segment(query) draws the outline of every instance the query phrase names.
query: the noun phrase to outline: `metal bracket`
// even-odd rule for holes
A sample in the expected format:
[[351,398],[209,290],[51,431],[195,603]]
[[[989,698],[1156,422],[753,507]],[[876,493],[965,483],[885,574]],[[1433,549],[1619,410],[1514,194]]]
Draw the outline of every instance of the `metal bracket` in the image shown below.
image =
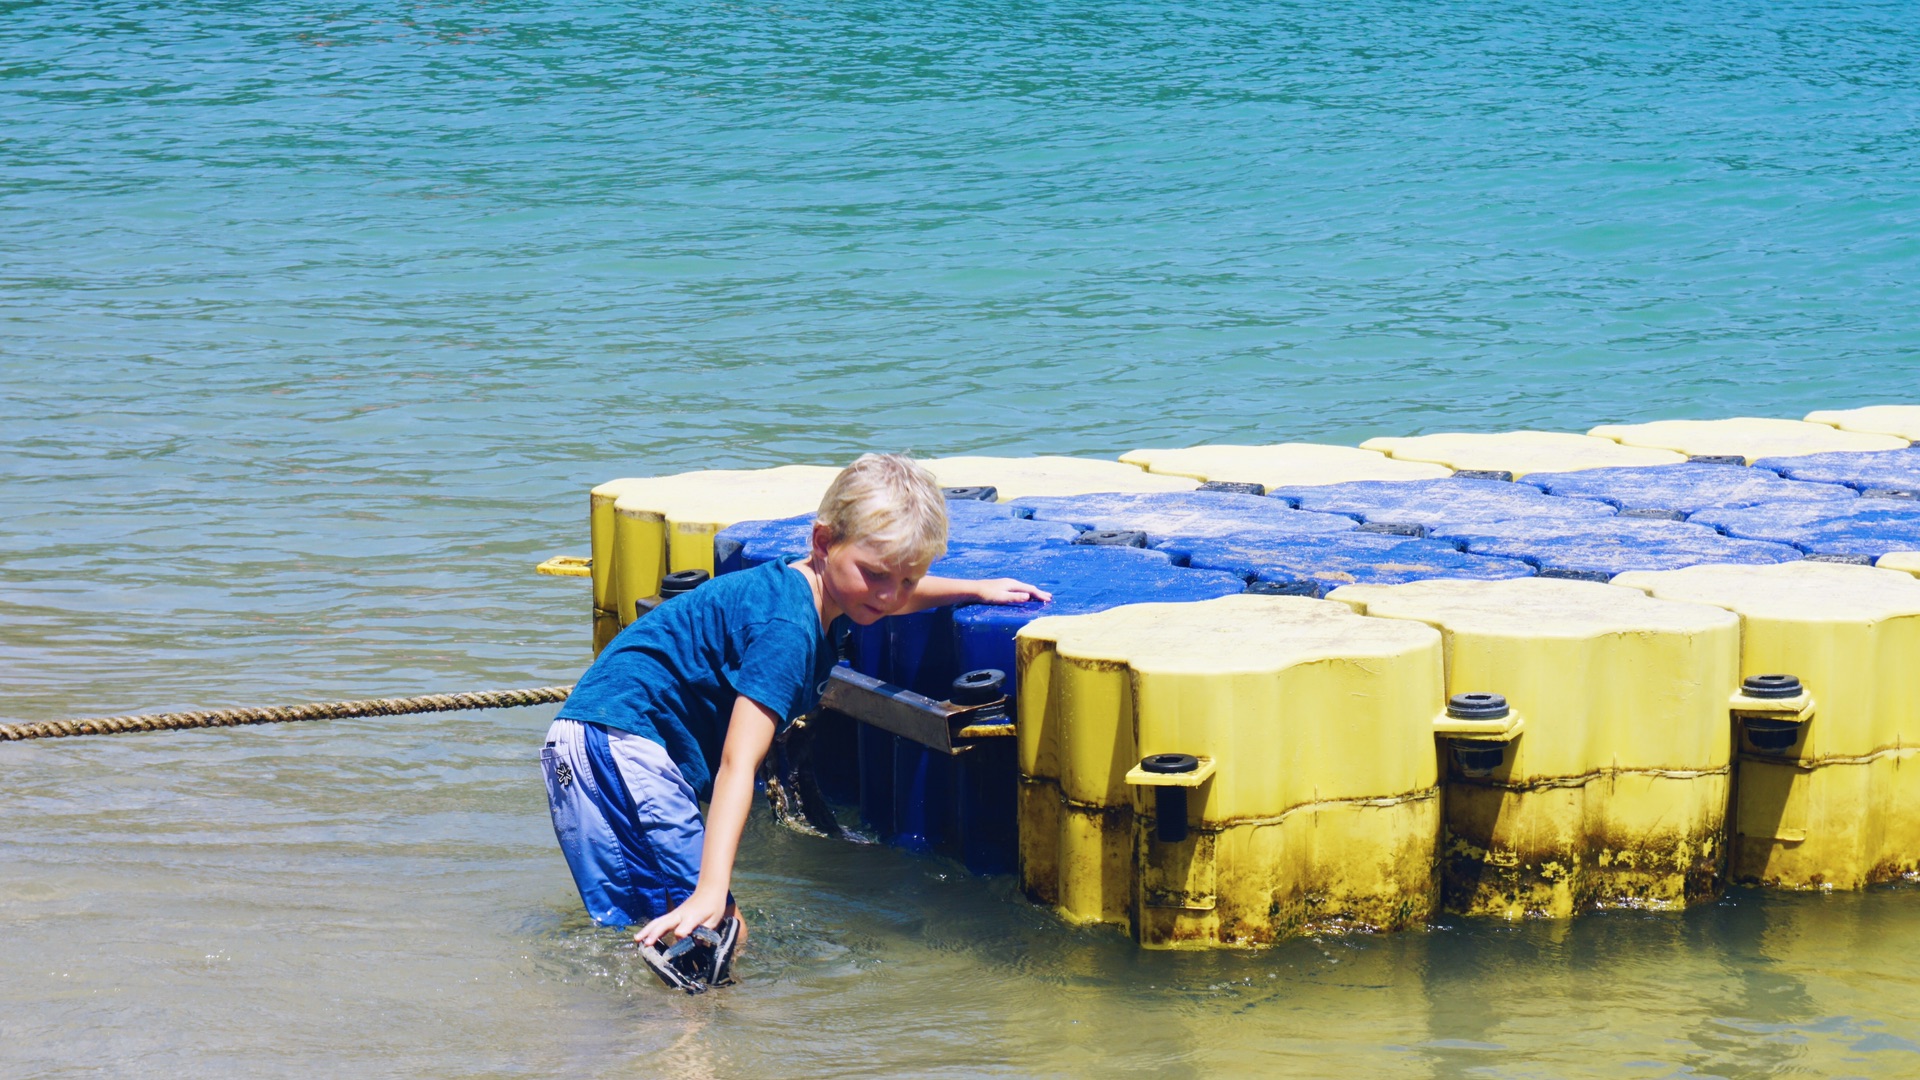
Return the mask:
[[833,669],[820,702],[820,708],[834,711],[948,755],[957,755],[971,749],[972,744],[961,740],[1014,735],[1015,726],[1007,717],[1007,697],[979,705],[963,706],[933,699],[839,665]]

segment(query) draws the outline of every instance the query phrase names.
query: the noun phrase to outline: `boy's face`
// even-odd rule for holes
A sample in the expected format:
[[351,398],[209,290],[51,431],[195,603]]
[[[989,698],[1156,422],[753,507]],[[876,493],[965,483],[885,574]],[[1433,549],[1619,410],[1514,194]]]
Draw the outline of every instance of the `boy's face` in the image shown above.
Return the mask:
[[905,609],[927,569],[926,563],[912,564],[888,558],[865,541],[829,542],[823,526],[814,537],[815,551],[823,555],[822,586],[827,600],[858,624],[867,625]]

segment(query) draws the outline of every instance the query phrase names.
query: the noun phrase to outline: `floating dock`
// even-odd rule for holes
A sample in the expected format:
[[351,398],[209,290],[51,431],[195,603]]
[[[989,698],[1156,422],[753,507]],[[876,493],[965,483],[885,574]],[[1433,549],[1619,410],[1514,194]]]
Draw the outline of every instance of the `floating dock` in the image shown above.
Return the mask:
[[[1851,889],[1920,874],[1920,408],[1878,406],[1789,420],[1748,418],[1599,426],[1587,433],[1505,432],[1372,439],[1358,448],[1298,443],[1133,450],[1119,459],[955,457],[925,462],[949,492],[950,550],[931,572],[960,577],[1018,576],[1053,591],[1052,603],[937,609],[859,629],[844,660],[867,696],[887,699],[884,716],[824,712],[815,723],[822,786],[891,843],[951,855],[978,873],[1016,873],[1026,894],[1070,922],[1114,925],[1153,948],[1246,947],[1317,931],[1419,927],[1439,914],[1564,917],[1609,906],[1674,909],[1715,899],[1729,881],[1802,889]],[[836,468],[794,465],[608,481],[590,494],[594,647],[690,581],[806,551],[813,511]]]

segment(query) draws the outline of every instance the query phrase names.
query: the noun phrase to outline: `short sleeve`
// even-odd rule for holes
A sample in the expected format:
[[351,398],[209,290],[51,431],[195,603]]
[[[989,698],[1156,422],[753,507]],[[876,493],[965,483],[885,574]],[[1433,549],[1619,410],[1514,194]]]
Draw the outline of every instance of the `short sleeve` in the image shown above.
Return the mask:
[[789,620],[775,618],[760,624],[742,644],[738,669],[732,680],[734,690],[758,703],[776,715],[782,730],[790,721],[811,711],[817,703],[820,691],[814,684],[815,654],[821,646],[817,629],[800,627]]

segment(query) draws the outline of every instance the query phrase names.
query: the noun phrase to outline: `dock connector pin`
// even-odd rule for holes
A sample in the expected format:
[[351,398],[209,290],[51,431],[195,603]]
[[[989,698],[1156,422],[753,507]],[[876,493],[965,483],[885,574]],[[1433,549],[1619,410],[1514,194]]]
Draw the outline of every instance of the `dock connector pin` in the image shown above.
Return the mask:
[[1465,775],[1476,777],[1487,776],[1504,762],[1508,744],[1521,735],[1524,725],[1523,719],[1512,711],[1504,695],[1485,692],[1465,692],[1450,696],[1446,713],[1435,720],[1435,734],[1445,739],[1455,763]]
[[692,591],[711,579],[711,574],[703,569],[690,569],[668,573],[662,577],[658,595],[651,597],[640,598],[635,601],[635,618],[640,618],[650,613],[666,600]]
[[1164,843],[1180,843],[1188,836],[1188,790],[1199,787],[1213,776],[1217,766],[1213,758],[1179,753],[1161,753],[1147,756],[1126,774],[1125,783],[1155,789],[1156,838]]
[[1730,711],[1749,745],[1757,752],[1772,755],[1784,754],[1800,741],[1815,712],[1815,701],[1795,675],[1775,673],[1744,677],[1740,691],[1730,699]]

